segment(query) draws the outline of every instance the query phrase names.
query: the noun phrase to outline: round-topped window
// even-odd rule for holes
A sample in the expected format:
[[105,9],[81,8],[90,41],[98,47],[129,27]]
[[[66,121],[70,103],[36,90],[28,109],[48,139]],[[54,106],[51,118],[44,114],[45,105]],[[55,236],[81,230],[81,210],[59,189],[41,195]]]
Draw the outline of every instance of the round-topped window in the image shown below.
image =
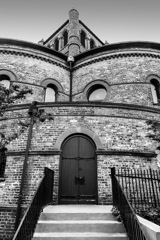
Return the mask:
[[0,85],[6,88],[7,89],[9,89],[10,85],[10,80],[9,76],[2,74],[0,76]]
[[103,101],[106,97],[107,96],[107,92],[106,88],[102,85],[101,85],[97,84],[99,85],[95,85],[90,88],[88,92],[88,101]]
[[47,85],[45,98],[45,102],[56,102],[57,98],[56,100],[57,94],[57,87],[55,85],[51,84],[50,84],[48,85]]

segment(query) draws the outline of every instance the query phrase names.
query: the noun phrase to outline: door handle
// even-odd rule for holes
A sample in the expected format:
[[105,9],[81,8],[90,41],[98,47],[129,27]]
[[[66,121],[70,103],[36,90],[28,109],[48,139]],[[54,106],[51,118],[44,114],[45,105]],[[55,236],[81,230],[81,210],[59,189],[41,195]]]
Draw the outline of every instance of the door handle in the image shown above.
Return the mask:
[[85,177],[84,176],[80,177],[76,177],[75,175],[75,186],[77,184],[84,185],[85,183]]
[[84,185],[85,183],[85,177],[83,176],[84,177],[79,177],[79,181],[80,185]]

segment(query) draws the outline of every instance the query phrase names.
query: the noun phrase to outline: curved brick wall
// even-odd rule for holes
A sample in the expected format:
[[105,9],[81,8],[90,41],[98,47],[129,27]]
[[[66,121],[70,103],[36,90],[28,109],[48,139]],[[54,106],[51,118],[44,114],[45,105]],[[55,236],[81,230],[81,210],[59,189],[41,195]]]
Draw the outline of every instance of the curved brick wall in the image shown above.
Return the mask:
[[[7,110],[4,116],[0,120],[0,131],[6,135],[13,134],[17,136],[6,146],[8,150],[5,175],[5,180],[0,188],[2,194],[0,194],[0,210],[6,214],[6,210],[11,212],[9,221],[14,222],[15,212],[17,205],[21,175],[28,134],[30,118],[28,114],[30,103],[34,100],[38,101],[38,107],[42,112],[41,116],[36,118],[33,128],[31,144],[26,175],[23,202],[23,208],[27,206],[31,199],[43,174],[44,167],[49,167],[55,171],[55,182],[53,202],[57,204],[58,198],[59,176],[59,165],[61,157],[61,145],[64,140],[62,136],[68,136],[69,132],[84,134],[90,133],[90,137],[97,142],[96,154],[97,158],[98,198],[98,204],[107,204],[112,202],[110,175],[110,167],[124,167],[157,168],[158,159],[156,153],[157,143],[149,138],[148,135],[153,133],[148,123],[148,120],[159,121],[160,114],[159,105],[154,105],[151,92],[151,87],[147,77],[150,75],[160,76],[160,71],[159,67],[160,63],[160,51],[153,49],[120,49],[109,51],[93,50],[90,55],[82,55],[76,58],[73,70],[73,102],[69,103],[70,81],[70,75],[68,63],[64,56],[46,48],[28,45],[19,43],[15,47],[13,44],[4,46],[0,45],[0,70],[3,69],[11,71],[16,75],[16,81],[12,84],[25,84],[33,89],[33,94],[28,94],[22,102],[18,102]],[[90,103],[86,102],[85,90],[88,84],[96,80],[102,80],[108,84],[108,94],[106,102],[100,103]],[[60,83],[64,91],[58,95],[58,102],[54,103],[44,103],[45,90],[41,85],[43,80],[52,78]],[[20,122],[25,123],[26,127],[22,128]],[[7,229],[7,220],[5,228]]]
[[151,88],[150,83],[147,78],[151,75],[155,75],[160,78],[160,70],[159,68],[160,60],[157,56],[157,50],[154,54],[145,56],[145,51],[143,55],[140,49],[133,51],[128,55],[128,49],[125,50],[123,50],[123,54],[112,53],[107,51],[100,54],[94,55],[83,60],[75,65],[74,80],[73,91],[76,96],[75,96],[74,100],[84,100],[83,91],[85,89],[86,85],[93,81],[97,80],[102,80],[108,83],[109,89],[107,101],[111,102],[120,103],[137,104],[145,106],[153,106],[153,100],[151,92]]

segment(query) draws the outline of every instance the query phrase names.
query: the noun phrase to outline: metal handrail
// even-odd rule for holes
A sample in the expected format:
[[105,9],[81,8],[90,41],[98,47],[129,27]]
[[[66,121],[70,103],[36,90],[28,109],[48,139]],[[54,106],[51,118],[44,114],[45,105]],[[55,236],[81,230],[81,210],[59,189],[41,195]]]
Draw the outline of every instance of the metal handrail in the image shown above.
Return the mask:
[[40,214],[42,208],[49,203],[52,202],[53,191],[54,175],[54,171],[51,170],[47,168],[45,168],[44,172],[45,174],[40,183],[34,195],[32,200],[25,213],[16,231],[12,240],[31,240]]
[[115,172],[115,168],[112,168],[111,171],[112,187],[113,201],[113,205],[117,207],[120,212],[120,214],[127,232],[128,236],[130,240],[146,240],[146,238],[141,227],[138,219],[135,213],[124,192],[116,177]]

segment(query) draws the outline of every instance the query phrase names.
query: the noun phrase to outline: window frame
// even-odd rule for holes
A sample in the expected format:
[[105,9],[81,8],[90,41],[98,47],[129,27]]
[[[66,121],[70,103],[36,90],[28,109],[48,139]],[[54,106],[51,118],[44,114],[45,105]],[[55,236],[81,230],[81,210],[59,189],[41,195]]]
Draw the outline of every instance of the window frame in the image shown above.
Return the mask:
[[41,84],[44,88],[45,91],[44,92],[44,102],[48,103],[45,101],[46,99],[46,92],[47,86],[51,85],[55,91],[55,101],[53,103],[58,101],[58,95],[61,91],[62,94],[64,91],[62,86],[57,80],[50,78],[46,78],[48,79],[44,79]]
[[[88,84],[87,85],[84,89],[83,98],[88,102],[104,102],[108,101],[109,97],[110,90],[109,86],[107,82],[103,80],[95,80],[93,81]],[[103,86],[101,87],[105,89],[107,93],[105,98],[102,100],[89,101],[89,97],[90,93],[92,93],[94,90],[99,89],[95,86]]]
[[17,78],[15,74],[9,70],[5,69],[0,69],[0,76],[6,76],[9,78],[7,79],[0,79],[0,82],[4,80],[10,81],[9,82],[9,87],[5,88],[9,90],[10,88],[11,82],[16,81],[17,81]]
[[[158,104],[160,103],[160,77],[156,75],[151,75],[147,77],[147,81],[150,83],[150,87],[152,96],[153,104],[157,105]],[[152,82],[155,81],[155,83]],[[158,89],[159,86],[159,91]]]
[[80,40],[81,44],[85,49],[86,47],[86,32],[82,29],[80,33]]

